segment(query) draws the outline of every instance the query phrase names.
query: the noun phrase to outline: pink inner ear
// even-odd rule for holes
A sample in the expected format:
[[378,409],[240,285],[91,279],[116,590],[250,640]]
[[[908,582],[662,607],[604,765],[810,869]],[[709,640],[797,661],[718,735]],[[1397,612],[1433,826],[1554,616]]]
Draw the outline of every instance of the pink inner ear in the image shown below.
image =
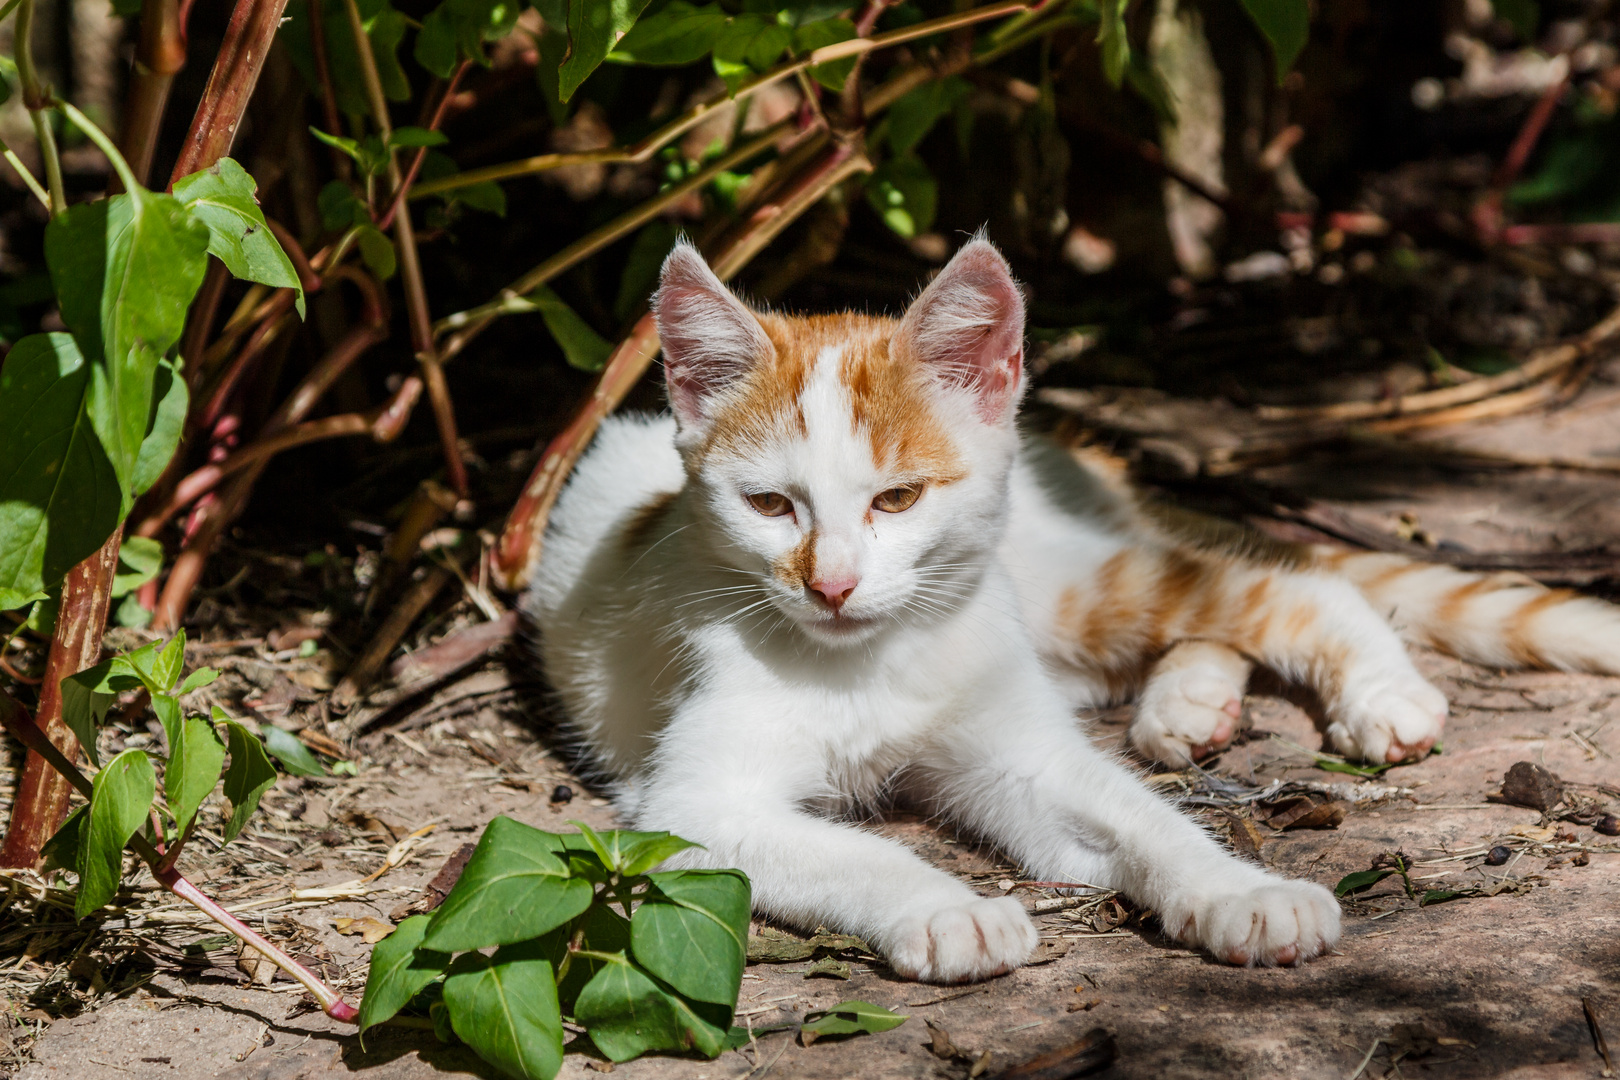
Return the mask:
[[658,323],[669,397],[678,418],[685,424],[697,424],[706,418],[708,402],[717,394],[744,376],[753,366],[773,354],[774,349],[755,316],[720,282],[695,248],[684,242],[678,244],[664,264],[653,306]]
[[989,241],[977,238],[960,250],[908,310],[896,340],[912,357],[929,366],[943,382],[973,390],[978,396],[978,412],[988,422],[1000,421],[1017,401],[1022,380],[1024,317],[1023,299],[1004,259]]

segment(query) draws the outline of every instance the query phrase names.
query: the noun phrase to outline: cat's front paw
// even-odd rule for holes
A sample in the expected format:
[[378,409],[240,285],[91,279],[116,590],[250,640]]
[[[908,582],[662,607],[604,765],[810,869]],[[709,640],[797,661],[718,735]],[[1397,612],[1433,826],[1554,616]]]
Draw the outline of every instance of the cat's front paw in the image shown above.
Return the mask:
[[[1241,728],[1242,702],[1249,666],[1248,661],[1229,650],[1221,650],[1222,655],[1188,657],[1192,661],[1155,672],[1149,679],[1137,703],[1129,731],[1131,745],[1146,758],[1173,767],[1184,767],[1189,760],[1198,760],[1228,746]],[[1182,644],[1169,659],[1175,659],[1190,646]]]
[[1203,947],[1216,957],[1234,965],[1251,966],[1294,965],[1326,952],[1337,942],[1340,932],[1340,906],[1327,889],[1311,882],[1273,878],[1261,884],[1237,892],[1217,892],[1197,900],[1174,931],[1180,940]]
[[1448,705],[1443,693],[1415,675],[1400,683],[1378,691],[1355,703],[1346,705],[1328,726],[1328,735],[1337,751],[1351,759],[1382,763],[1418,760],[1426,756],[1439,740],[1448,714]]
[[1003,974],[1024,964],[1037,945],[1038,933],[1022,905],[1010,896],[975,900],[940,908],[927,914],[908,917],[898,926],[888,960],[893,970],[905,977],[927,982],[948,983],[969,982]]

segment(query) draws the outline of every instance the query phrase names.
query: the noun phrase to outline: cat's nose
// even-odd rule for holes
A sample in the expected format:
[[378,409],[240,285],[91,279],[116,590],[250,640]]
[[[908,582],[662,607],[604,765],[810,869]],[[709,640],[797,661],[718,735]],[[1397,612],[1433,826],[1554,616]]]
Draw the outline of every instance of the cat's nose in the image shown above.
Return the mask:
[[810,588],[820,595],[829,608],[836,613],[841,609],[858,584],[858,579],[851,577],[841,577],[837,578],[810,582]]

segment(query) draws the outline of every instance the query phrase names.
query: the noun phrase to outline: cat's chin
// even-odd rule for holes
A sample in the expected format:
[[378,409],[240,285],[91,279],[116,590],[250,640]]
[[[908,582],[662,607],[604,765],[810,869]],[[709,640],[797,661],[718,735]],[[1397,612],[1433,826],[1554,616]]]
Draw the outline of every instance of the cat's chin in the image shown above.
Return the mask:
[[799,624],[809,636],[824,643],[839,645],[850,645],[865,641],[878,631],[884,620],[879,617],[867,617],[839,615],[800,620]]

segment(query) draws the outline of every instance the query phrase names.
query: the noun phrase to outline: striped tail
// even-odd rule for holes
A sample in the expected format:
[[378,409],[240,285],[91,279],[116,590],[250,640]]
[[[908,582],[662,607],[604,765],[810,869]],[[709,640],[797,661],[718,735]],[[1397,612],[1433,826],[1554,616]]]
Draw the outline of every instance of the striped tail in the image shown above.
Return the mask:
[[1620,607],[1567,589],[1549,589],[1518,573],[1473,573],[1392,554],[1355,552],[1323,546],[1312,549],[1318,566],[1349,579],[1408,641],[1433,647],[1478,664],[1506,668],[1532,667],[1620,675]]

